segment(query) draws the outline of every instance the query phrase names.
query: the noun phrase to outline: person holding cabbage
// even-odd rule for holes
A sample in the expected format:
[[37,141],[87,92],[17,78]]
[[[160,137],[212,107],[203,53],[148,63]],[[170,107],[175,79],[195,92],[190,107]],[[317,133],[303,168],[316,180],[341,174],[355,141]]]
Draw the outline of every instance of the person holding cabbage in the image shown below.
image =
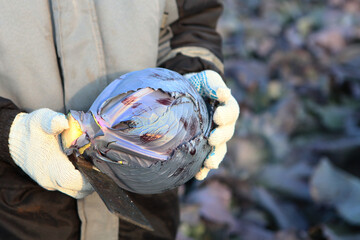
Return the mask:
[[220,36],[216,30],[216,23],[222,12],[222,2],[217,0],[199,1],[186,0],[132,1],[5,1],[0,4],[0,193],[0,239],[174,239],[179,222],[179,207],[176,189],[158,194],[145,195],[128,193],[156,230],[149,232],[119,219],[108,211],[97,194],[64,153],[58,135],[70,127],[65,114],[70,110],[87,111],[95,99],[107,85],[122,74],[147,68],[160,67],[176,71],[189,80],[204,97],[209,97],[220,102],[213,117],[217,126],[208,139],[213,148],[196,178],[200,180],[205,178],[210,170],[218,167],[226,152],[226,142],[231,138],[239,111],[238,106],[222,79],[223,71]]

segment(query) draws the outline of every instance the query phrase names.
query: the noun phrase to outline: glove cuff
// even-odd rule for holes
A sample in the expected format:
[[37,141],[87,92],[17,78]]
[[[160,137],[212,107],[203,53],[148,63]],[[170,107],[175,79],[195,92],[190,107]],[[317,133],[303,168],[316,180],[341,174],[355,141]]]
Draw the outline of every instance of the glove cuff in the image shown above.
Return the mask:
[[25,147],[23,143],[23,138],[24,132],[28,131],[25,127],[24,120],[27,114],[28,113],[20,113],[18,114],[17,114],[10,128],[9,137],[9,152],[14,162],[17,166],[22,167],[24,164],[25,155],[26,149],[24,149]]

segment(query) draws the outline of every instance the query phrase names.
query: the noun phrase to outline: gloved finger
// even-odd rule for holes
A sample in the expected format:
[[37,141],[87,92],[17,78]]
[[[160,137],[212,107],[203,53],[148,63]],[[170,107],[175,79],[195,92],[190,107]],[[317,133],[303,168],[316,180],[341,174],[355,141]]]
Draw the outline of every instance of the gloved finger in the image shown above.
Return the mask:
[[219,165],[223,159],[227,151],[227,147],[226,143],[223,143],[223,144],[216,146],[213,147],[212,150],[204,162],[204,166],[210,169],[217,169]]
[[[42,182],[40,179],[36,179],[41,185],[44,188],[50,191],[55,191],[57,190],[70,196],[74,198],[79,199],[83,198],[88,195],[94,191],[91,185],[87,183],[80,189],[72,189],[74,188],[70,185],[71,186],[69,189],[69,186],[63,187],[58,185],[58,183],[54,184],[52,185],[54,186],[47,186],[45,182],[45,184],[42,184]],[[56,188],[52,187],[55,186],[56,186]]]
[[204,180],[207,176],[210,170],[211,169],[209,169],[205,167],[201,168],[199,172],[195,175],[195,178],[198,180]]
[[211,169],[217,169],[219,165],[222,161],[227,151],[227,148],[226,143],[213,147],[212,151],[210,153],[207,158],[204,162],[204,167],[200,169],[198,173],[194,177],[198,180],[202,180],[206,178],[208,174]]
[[56,112],[49,109],[42,109],[37,111],[39,111],[39,116],[41,119],[41,126],[44,131],[49,134],[55,135],[60,133],[64,130],[70,127],[67,119],[65,115],[61,113]]
[[78,192],[79,191],[88,191],[92,190],[92,187],[85,178],[80,172],[81,171],[76,170],[74,166],[70,161],[65,154],[63,155],[58,157],[57,161],[54,163],[50,172],[52,172],[52,180],[54,184],[60,188]]
[[231,94],[231,90],[229,88],[225,87],[226,88],[220,87],[215,90],[216,94],[216,97],[214,97],[210,96],[210,98],[214,99],[221,103],[225,103],[232,95]]
[[214,113],[213,119],[216,124],[220,126],[227,125],[228,125],[235,122],[239,116],[240,110],[239,106],[236,100],[232,95],[227,102],[223,105],[217,107]]
[[226,142],[229,140],[230,140],[234,133],[235,129],[235,124],[231,125],[220,126],[216,128],[212,131],[208,140],[209,145],[214,146],[216,146]]
[[93,192],[95,190],[86,190],[76,191],[69,189],[59,187],[59,189],[58,190],[72,197],[77,199],[81,199]]
[[87,182],[85,178],[83,177],[79,171],[74,169],[73,171],[70,171],[62,177],[58,176],[56,180],[56,184],[60,187],[68,189],[70,189],[73,191],[82,191],[91,190],[92,188],[91,184]]

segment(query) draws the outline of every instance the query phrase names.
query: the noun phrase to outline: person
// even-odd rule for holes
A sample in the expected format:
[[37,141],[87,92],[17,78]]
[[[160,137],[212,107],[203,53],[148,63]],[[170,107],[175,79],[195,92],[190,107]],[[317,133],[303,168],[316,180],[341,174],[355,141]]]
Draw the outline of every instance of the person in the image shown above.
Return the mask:
[[[96,1],[5,1],[0,4],[0,181],[0,239],[174,239],[179,222],[179,205],[176,189],[160,194],[148,195],[128,194],[156,230],[149,232],[119,219],[108,211],[92,187],[74,167],[62,151],[58,135],[69,126],[65,115],[70,109],[86,111],[100,92],[113,80],[124,73],[157,66],[174,70],[193,80],[202,94],[212,94],[214,99],[219,99],[217,89],[227,89],[221,78],[223,71],[220,36],[216,30],[216,23],[222,12],[222,2],[217,0],[166,0],[150,1],[144,0],[132,1],[118,0]],[[196,178],[205,178],[209,169],[217,167],[226,152],[226,141],[232,136],[239,109],[229,90],[221,103],[217,116],[219,126],[212,135],[214,149]]]

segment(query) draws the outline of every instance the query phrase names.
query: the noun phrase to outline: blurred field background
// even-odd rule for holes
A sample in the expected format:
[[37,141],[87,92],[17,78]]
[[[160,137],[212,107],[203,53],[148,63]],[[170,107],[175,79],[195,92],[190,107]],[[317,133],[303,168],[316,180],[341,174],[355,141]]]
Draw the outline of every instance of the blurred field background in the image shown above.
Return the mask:
[[228,84],[240,105],[241,111],[234,136],[228,145],[228,152],[219,170],[213,171],[204,182],[194,181],[180,188],[181,206],[181,223],[177,240],[216,239],[249,240],[301,240],[305,239],[326,240],[360,240],[360,0],[225,0],[224,13],[219,23],[219,28],[224,39],[225,71]]

